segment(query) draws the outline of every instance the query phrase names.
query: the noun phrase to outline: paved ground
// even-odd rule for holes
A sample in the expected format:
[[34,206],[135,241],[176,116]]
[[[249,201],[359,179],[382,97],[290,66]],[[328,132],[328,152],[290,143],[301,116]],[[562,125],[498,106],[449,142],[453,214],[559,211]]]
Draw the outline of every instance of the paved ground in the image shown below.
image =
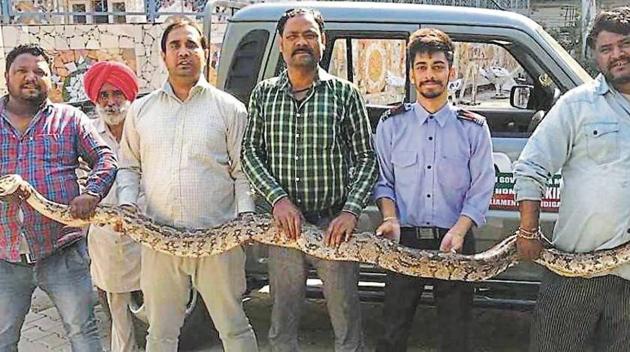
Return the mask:
[[[22,352],[59,351],[71,351],[69,343],[65,336],[61,319],[56,309],[52,304],[45,293],[36,289],[33,299],[30,313],[27,316],[23,328],[18,350]],[[97,306],[96,312],[99,319],[99,326],[103,326],[105,316],[100,306]],[[107,329],[100,329],[104,338],[108,338],[104,335]]]
[[[525,351],[527,347],[528,331],[531,313],[502,310],[484,309],[475,309],[475,327],[472,336],[476,351],[491,352],[510,352]],[[26,319],[19,348],[19,352],[65,351],[70,351],[69,344],[65,337],[59,315],[45,294],[36,290],[31,311]],[[305,308],[300,331],[300,343],[304,352],[316,352],[333,351],[332,330],[327,316],[324,300],[308,300]],[[435,310],[430,307],[420,307],[417,312],[413,332],[409,344],[409,352],[420,352],[435,351],[437,328],[433,322],[435,318]],[[262,351],[269,351],[266,336],[269,325],[271,302],[267,293],[258,292],[245,302],[246,313],[250,318],[257,335]],[[369,351],[371,351],[380,333],[381,304],[377,303],[362,303],[362,309],[364,330]],[[106,316],[102,310],[101,305],[96,305],[96,312],[103,341],[108,352],[108,342]],[[209,345],[194,352],[222,352],[219,341],[215,339]]]

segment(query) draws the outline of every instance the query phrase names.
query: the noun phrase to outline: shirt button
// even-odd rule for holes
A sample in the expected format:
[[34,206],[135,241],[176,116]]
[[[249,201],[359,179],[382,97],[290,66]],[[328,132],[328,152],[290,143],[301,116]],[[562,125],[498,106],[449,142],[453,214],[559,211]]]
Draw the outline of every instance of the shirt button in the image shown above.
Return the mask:
[[427,198],[431,198],[431,195],[429,194],[427,194]]
[[298,133],[296,133],[296,137],[299,138],[300,136],[300,134]]
[[430,222],[426,222],[426,225],[430,225]]
[[433,119],[434,117],[435,116],[431,115],[430,114],[429,119]]
[[597,129],[596,131],[595,129],[593,132],[593,135],[597,135],[598,133]]
[[433,140],[433,137],[428,137],[428,140],[431,141]]
[[296,182],[299,182],[300,180],[299,176],[298,178],[297,176],[295,179]]
[[627,232],[628,233],[630,234],[630,229],[628,229]]
[[433,166],[429,165],[428,164],[427,169],[431,169],[432,167]]
[[295,156],[295,160],[298,160],[299,158],[299,156]]
[[302,116],[300,115],[302,114],[298,113],[296,115],[298,118]]

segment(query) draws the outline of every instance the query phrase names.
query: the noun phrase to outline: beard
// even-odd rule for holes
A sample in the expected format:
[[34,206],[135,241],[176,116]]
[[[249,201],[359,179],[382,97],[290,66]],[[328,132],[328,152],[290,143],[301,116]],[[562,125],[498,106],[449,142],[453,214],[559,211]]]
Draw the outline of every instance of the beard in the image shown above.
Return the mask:
[[97,113],[98,117],[102,118],[106,124],[111,125],[117,125],[123,122],[126,116],[130,103],[129,101],[124,101],[119,107],[115,108],[105,108],[98,104],[96,104],[95,109]]
[[[296,67],[299,67],[312,69],[316,68],[318,64],[318,60],[315,58],[315,54],[312,50],[308,48],[303,49],[294,51],[291,56],[292,57],[291,64]],[[300,54],[301,55],[295,58],[296,54]]]
[[443,91],[430,91],[428,92],[420,91],[420,93],[424,98],[429,99],[433,99],[438,97],[442,95]]
[[439,85],[439,87],[435,87],[434,89],[430,90],[423,90],[422,87],[426,82],[421,83],[418,87],[417,89],[419,93],[423,97],[427,99],[432,99],[436,98],[440,96],[444,93],[445,89],[444,84],[440,81],[433,81],[430,83],[434,83]]
[[48,92],[43,89],[39,86],[35,85],[33,90],[29,93],[25,93],[22,91],[22,87],[13,87],[9,81],[7,81],[7,88],[10,96],[33,104],[34,105],[41,105],[48,97]]
[[618,76],[613,76],[612,71],[617,61],[623,61],[626,66],[630,66],[630,58],[624,57],[610,64],[605,71],[602,70],[603,73],[608,82],[609,82],[614,86],[622,85],[630,83],[630,72],[623,73]]

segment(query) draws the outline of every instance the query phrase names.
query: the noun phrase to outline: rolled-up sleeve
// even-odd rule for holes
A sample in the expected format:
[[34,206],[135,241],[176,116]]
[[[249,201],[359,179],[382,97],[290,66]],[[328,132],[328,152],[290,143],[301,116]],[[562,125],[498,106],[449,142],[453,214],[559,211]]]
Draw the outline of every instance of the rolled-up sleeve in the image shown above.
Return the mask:
[[517,202],[524,200],[541,200],[546,190],[548,181],[562,166],[566,161],[571,151],[572,145],[576,133],[575,124],[566,116],[574,116],[570,106],[563,97],[552,108],[530,138],[514,167],[515,186],[514,191]]

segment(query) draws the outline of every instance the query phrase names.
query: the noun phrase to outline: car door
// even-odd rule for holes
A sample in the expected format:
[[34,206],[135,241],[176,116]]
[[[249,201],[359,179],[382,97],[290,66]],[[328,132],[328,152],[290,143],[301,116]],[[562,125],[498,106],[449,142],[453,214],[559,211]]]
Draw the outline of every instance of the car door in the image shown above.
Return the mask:
[[[490,206],[487,225],[476,231],[477,251],[485,250],[511,234],[518,228],[519,220],[517,205],[514,199],[512,165],[518,158],[529,137],[544,114],[551,106],[559,94],[566,90],[561,70],[553,64],[553,60],[545,60],[545,52],[533,39],[518,29],[483,26],[423,25],[441,29],[450,35],[456,48],[454,64],[457,71],[457,77],[452,84],[451,100],[463,108],[485,115],[492,134],[496,181],[495,191]],[[558,191],[561,177],[557,174],[550,182],[541,215],[541,226],[544,233],[551,234],[557,215],[559,204]],[[538,281],[542,268],[532,264],[519,264],[497,277],[495,281]],[[527,86],[531,87],[529,96],[521,97],[527,101],[519,108],[512,103],[520,97],[511,97],[512,87]]]

